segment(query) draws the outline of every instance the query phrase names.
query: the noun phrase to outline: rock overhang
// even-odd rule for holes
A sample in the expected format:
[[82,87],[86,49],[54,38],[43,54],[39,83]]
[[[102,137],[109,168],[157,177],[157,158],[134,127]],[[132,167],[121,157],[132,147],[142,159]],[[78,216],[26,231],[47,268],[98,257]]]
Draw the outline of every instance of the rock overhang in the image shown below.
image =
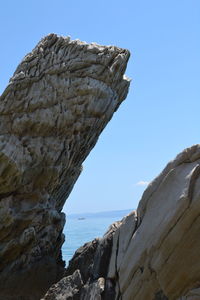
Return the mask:
[[[100,134],[120,104],[126,97],[130,82],[124,75],[129,55],[129,51],[112,46],[100,46],[96,44],[88,44],[51,34],[39,42],[37,46],[22,60],[1,97],[0,110],[0,143],[1,177],[0,185],[1,209],[0,213],[2,222],[0,230],[1,234],[0,242],[3,249],[0,253],[1,259],[0,268],[1,272],[0,281],[1,293],[5,298],[11,293],[17,297],[23,294],[23,282],[28,273],[30,279],[24,291],[27,297],[28,287],[33,290],[32,273],[39,274],[34,286],[36,290],[34,295],[43,293],[49,284],[54,281],[62,268],[60,250],[64,240],[62,230],[65,222],[62,207],[81,171],[82,163],[96,143]],[[41,288],[39,283],[40,273],[47,276],[46,281]],[[47,272],[44,266],[48,260],[53,271]]]

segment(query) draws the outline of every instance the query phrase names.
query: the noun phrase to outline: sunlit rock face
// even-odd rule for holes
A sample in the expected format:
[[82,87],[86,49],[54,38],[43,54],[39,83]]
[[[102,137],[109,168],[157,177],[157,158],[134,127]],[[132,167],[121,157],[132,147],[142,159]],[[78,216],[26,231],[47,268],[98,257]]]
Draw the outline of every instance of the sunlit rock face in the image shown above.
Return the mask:
[[[170,162],[162,172],[148,187],[144,193],[137,210],[136,223],[132,218],[132,227],[126,221],[123,227],[119,230],[114,239],[113,248],[107,277],[115,279],[117,274],[116,287],[116,295],[122,295],[124,300],[139,300],[143,299],[156,300],[169,300],[196,299],[194,290],[199,288],[200,266],[198,259],[200,248],[199,230],[200,224],[200,145],[196,145],[186,149],[177,156],[174,160]],[[123,232],[130,233],[129,238],[125,238]]]
[[129,81],[124,75],[129,55],[129,51],[112,46],[102,46],[95,44],[87,44],[77,40],[73,41],[66,37],[60,37],[54,34],[50,34],[39,42],[37,46],[21,62],[1,97],[0,108],[0,299],[17,299],[34,300],[39,298],[51,284],[60,278],[63,268],[61,249],[64,239],[62,231],[65,223],[65,215],[61,212],[62,208],[82,169],[82,163],[96,143],[101,132],[128,93]]
[[[64,292],[62,283],[72,281],[71,287],[75,296],[77,292],[80,300],[100,299],[105,300],[200,300],[200,265],[199,261],[200,245],[200,145],[196,145],[186,149],[170,162],[158,177],[151,182],[144,193],[137,209],[113,226],[103,238],[99,240],[96,247],[96,239],[77,251],[72,259],[66,272],[67,277],[49,290],[44,299],[49,300],[58,299]],[[77,275],[77,270],[81,284],[76,289],[72,288],[75,283],[74,279]],[[88,252],[93,253],[88,262],[85,258],[85,268],[82,267],[83,258]],[[64,293],[66,299],[71,299],[68,293]],[[66,283],[65,288],[70,291],[69,287]]]
[[200,288],[200,266],[198,257],[200,252],[200,241],[199,237],[200,217],[200,145],[196,145],[186,149],[170,162],[162,172],[148,187],[144,193],[137,210],[135,216],[128,216],[117,231],[113,239],[112,253],[107,277],[115,282],[115,299],[132,300],[141,300],[145,299],[152,300],[195,300],[200,299],[199,286]]

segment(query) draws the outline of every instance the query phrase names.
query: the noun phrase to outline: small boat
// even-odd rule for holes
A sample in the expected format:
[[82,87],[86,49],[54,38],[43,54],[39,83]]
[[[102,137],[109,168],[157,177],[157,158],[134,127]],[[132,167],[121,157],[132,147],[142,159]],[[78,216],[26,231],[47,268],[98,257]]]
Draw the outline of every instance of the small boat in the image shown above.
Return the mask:
[[85,220],[85,218],[84,217],[80,217],[80,218],[77,219],[79,220]]

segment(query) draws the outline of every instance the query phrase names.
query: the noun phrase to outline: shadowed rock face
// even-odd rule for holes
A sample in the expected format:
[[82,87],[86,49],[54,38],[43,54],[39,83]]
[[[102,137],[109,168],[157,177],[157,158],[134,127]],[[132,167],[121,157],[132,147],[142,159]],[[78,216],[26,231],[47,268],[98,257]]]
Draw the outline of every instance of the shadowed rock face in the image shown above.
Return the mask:
[[[79,288],[79,299],[84,300],[100,299],[107,300],[200,300],[200,266],[199,262],[200,244],[200,145],[196,145],[185,150],[169,163],[163,171],[148,187],[144,193],[138,207],[137,212],[133,212],[123,219],[112,233],[112,236],[106,235],[98,242],[102,245],[110,244],[111,250],[105,260],[104,251],[100,251],[102,259],[101,266],[104,262],[106,272],[102,273],[95,272],[100,276],[93,276],[93,270],[88,281],[84,283],[85,273],[80,262],[75,254],[66,273],[71,280],[77,273],[72,267],[76,261],[76,268],[80,271],[79,275],[82,279],[82,284]],[[93,257],[85,267],[85,271],[89,265],[90,269],[100,271],[100,266],[98,258],[99,247],[96,247]],[[47,297],[53,294],[55,299],[60,299],[63,289],[59,283],[46,294],[45,300],[52,299]],[[66,293],[64,300],[70,299]],[[77,253],[81,256],[81,248]]]
[[[121,224],[121,222],[116,222],[111,225],[105,235],[101,238],[96,239],[91,242],[85,244],[76,251],[73,257],[69,262],[69,265],[64,274],[65,277],[51,287],[46,294],[41,300],[67,300],[71,299],[84,300],[114,300],[115,293],[113,283],[112,285],[112,280],[106,279],[107,274],[109,265],[109,260],[111,255],[113,238],[114,234]],[[79,278],[78,283],[80,284],[77,284],[77,277]]]
[[17,299],[34,300],[39,298],[51,284],[60,278],[63,268],[60,249],[64,240],[62,230],[65,223],[65,217],[61,210],[71,190],[81,171],[81,164],[94,146],[101,132],[128,93],[129,81],[124,75],[129,55],[128,51],[117,47],[89,44],[50,34],[41,41],[30,54],[26,56],[18,67],[5,91],[1,96],[0,107],[0,270],[0,299]]

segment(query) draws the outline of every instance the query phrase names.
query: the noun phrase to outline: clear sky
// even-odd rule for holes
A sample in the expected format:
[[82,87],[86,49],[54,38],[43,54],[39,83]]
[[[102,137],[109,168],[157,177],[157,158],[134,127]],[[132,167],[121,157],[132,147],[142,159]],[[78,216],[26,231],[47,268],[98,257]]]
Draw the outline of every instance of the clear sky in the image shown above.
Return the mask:
[[168,161],[172,159],[185,148],[200,142],[200,127],[199,123],[200,109],[200,0],[194,0],[103,0],[99,1],[85,0],[59,0],[55,1],[49,0],[21,0],[15,1],[7,0],[0,3],[0,22],[1,44],[0,67],[1,76],[0,85],[0,92],[2,92],[23,56],[30,52],[39,40],[45,35],[52,32],[62,35],[70,35],[72,39],[76,39],[108,45],[113,44],[131,50],[131,56],[126,74],[133,79],[128,96],[102,134],[97,144],[84,163],[84,169],[73,190],[67,202],[64,210],[68,213],[92,212],[117,209],[136,208],[146,183],[150,181],[159,174]]

